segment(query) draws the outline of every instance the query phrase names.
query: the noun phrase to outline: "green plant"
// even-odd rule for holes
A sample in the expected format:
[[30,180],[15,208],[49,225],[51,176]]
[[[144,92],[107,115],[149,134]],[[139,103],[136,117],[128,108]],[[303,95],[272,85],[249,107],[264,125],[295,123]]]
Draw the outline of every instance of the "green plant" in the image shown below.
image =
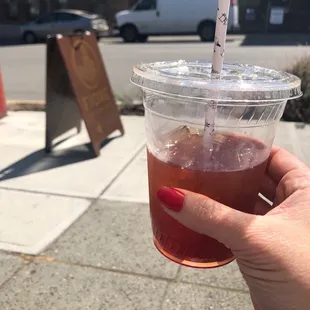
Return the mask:
[[128,84],[124,91],[121,95],[115,95],[115,96],[119,102],[122,102],[119,106],[119,110],[122,115],[136,115],[143,116],[144,114],[144,108],[142,103],[143,99],[143,94],[141,89],[137,87],[130,84]]
[[288,121],[301,122],[305,122],[310,123],[310,55],[308,55],[303,57],[287,68],[285,71],[291,73],[295,75],[301,79],[301,88],[303,92],[303,97],[289,101],[284,112],[283,116],[283,120]]

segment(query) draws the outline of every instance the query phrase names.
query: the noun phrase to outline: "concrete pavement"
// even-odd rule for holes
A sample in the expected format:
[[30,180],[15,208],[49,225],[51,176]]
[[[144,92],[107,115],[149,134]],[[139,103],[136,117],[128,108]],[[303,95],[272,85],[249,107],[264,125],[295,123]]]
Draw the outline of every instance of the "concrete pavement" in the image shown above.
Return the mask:
[[[44,146],[44,112],[15,112],[0,121],[0,232],[0,308],[4,310],[38,309],[43,310],[94,310],[179,309],[252,310],[247,288],[235,263],[214,270],[198,270],[181,267],[162,257],[152,245],[149,215],[143,117],[122,117],[126,133],[124,138],[115,133],[112,140],[102,149],[102,155],[98,158],[91,158],[84,144],[89,141],[85,129],[78,135],[59,145],[53,154],[46,156],[42,150]],[[281,123],[278,130],[276,143],[285,147],[310,164],[310,125]]]
[[[137,92],[129,82],[133,65],[143,62],[183,59],[190,60],[211,60],[213,47],[211,43],[201,43],[198,37],[192,36],[180,37],[159,37],[150,38],[150,42],[143,44],[123,44],[119,38],[108,38],[101,41],[99,45],[107,70],[114,93],[119,96],[126,96],[135,97]],[[0,47],[0,63],[2,71],[7,99],[14,100],[43,100],[45,96],[45,45],[39,44],[28,46],[24,45]],[[288,65],[309,52],[307,44],[310,40],[308,34],[301,37],[292,34],[288,36],[291,40],[277,36],[254,36],[254,40],[251,36],[229,36],[226,49],[225,60],[229,62],[237,62],[254,64],[277,69],[284,69]]]

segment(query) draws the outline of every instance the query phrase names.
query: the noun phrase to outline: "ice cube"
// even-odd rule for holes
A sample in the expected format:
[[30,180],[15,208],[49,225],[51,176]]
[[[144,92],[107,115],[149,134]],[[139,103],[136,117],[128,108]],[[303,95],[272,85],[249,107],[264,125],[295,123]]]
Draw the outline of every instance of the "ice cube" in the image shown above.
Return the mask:
[[175,145],[176,143],[184,141],[190,138],[190,133],[191,135],[190,129],[189,127],[184,125],[185,126],[181,126],[172,131],[168,134],[168,144],[171,145]]

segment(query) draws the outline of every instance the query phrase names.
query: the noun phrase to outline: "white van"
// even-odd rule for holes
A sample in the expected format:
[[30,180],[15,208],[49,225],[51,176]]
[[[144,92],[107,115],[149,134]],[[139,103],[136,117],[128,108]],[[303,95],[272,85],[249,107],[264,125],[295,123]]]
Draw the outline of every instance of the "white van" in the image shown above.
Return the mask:
[[[129,10],[118,12],[116,15],[117,26],[121,36],[125,42],[145,42],[149,35],[199,34],[202,41],[212,41],[214,38],[216,18],[218,0],[140,0]],[[228,22],[228,30],[233,31],[239,27],[238,14],[238,7],[237,0],[231,0],[231,5],[230,16]]]

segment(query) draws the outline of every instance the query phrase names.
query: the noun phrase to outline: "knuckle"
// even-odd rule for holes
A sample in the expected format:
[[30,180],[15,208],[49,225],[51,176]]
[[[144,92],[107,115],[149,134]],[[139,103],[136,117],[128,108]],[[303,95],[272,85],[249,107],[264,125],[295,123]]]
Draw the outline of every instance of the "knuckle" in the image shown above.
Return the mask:
[[308,170],[304,169],[297,169],[291,171],[284,176],[281,180],[277,188],[277,194],[282,201],[284,200],[298,190],[301,190],[306,188],[310,188],[310,175]]
[[220,209],[217,202],[211,199],[203,199],[196,205],[196,209],[195,211],[199,218],[203,218],[206,221],[210,221],[212,220],[213,222],[218,220],[219,218],[220,213]]

